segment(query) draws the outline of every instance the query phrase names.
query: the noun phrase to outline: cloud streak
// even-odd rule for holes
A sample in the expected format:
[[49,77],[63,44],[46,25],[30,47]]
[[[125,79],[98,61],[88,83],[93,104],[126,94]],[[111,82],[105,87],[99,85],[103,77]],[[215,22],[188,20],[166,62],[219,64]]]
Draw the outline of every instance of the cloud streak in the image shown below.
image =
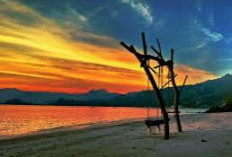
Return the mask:
[[149,6],[144,3],[140,1],[132,0],[121,0],[123,4],[124,3],[130,5],[132,9],[133,9],[138,13],[146,20],[148,24],[152,24],[153,20],[153,15],[152,17],[151,11],[149,7]]
[[203,27],[202,29],[201,27],[201,30],[206,36],[210,38],[210,40],[215,42],[219,41],[223,39],[223,35],[219,33],[215,32],[212,31],[208,29]]
[[[123,49],[112,45],[119,45],[118,41],[111,37],[106,36],[83,31],[77,28],[67,30],[61,26],[54,20],[43,15],[29,7],[17,2],[9,1],[1,2],[0,9],[1,18],[5,20],[0,20],[0,72],[1,76],[0,78],[1,88],[17,88],[25,90],[42,91],[54,91],[74,93],[81,92],[85,92],[92,89],[104,88],[110,91],[125,93],[126,92],[145,89],[146,83],[146,78],[142,70],[134,57]],[[191,69],[188,75],[199,74],[204,74],[205,78],[200,78],[196,81],[203,81],[214,76],[213,75],[198,69],[191,68],[186,66],[181,66],[179,72],[184,74]],[[88,18],[78,12],[75,12],[77,18],[83,22],[88,22]],[[74,30],[78,30],[75,39],[73,37]],[[194,83],[197,77],[196,75],[193,80],[188,83]],[[180,77],[179,82],[182,83],[182,77]],[[101,43],[96,43],[96,41],[101,41]],[[27,19],[31,19],[29,23]]]

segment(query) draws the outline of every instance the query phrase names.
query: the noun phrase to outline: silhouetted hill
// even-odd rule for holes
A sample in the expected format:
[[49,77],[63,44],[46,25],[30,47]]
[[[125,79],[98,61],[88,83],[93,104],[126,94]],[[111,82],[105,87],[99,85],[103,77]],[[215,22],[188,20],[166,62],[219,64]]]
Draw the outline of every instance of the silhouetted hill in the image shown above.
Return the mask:
[[225,100],[229,97],[232,97],[232,75],[228,74],[221,78],[213,80],[207,81],[203,83],[195,85],[188,86],[184,89],[181,100],[183,105],[183,106],[200,107],[215,107],[213,106],[224,104]]
[[225,112],[232,112],[232,97],[228,98],[227,99],[225,102],[226,103],[220,106],[213,107],[206,111],[205,113],[210,113]]
[[[154,92],[150,91],[131,92],[126,94],[110,93],[103,89],[91,90],[87,93],[75,94],[58,93],[42,92],[27,92],[16,89],[0,89],[0,103],[21,104],[25,103],[30,104],[71,105],[80,106],[86,105],[89,106],[131,106],[139,107],[150,106],[154,107],[157,106],[156,98]],[[214,107],[218,105],[224,104],[226,98],[232,97],[232,75],[228,74],[218,79],[208,81],[194,85],[189,85],[184,88],[181,95],[181,106],[184,107],[209,108]],[[167,105],[171,107],[173,100],[173,92],[172,88],[167,88],[162,91]]]
[[7,104],[17,104],[30,105],[35,105],[37,104],[28,103],[30,102],[25,102],[19,99],[12,99],[8,100],[4,103]]
[[[86,93],[74,94],[61,93],[43,92],[31,92],[23,91],[16,89],[12,89],[7,88],[3,89],[0,89],[0,103],[5,103],[10,101],[11,100],[21,100],[16,102],[27,102],[31,104],[52,104],[54,101],[54,103],[61,99],[68,100],[76,101],[79,102],[83,102],[96,101],[96,98],[99,102],[100,100],[102,101],[106,100],[111,99],[121,94],[107,92],[106,90],[100,89],[96,90],[92,90]],[[22,104],[20,103],[15,103],[18,104]],[[67,105],[65,104],[64,104],[62,105]]]

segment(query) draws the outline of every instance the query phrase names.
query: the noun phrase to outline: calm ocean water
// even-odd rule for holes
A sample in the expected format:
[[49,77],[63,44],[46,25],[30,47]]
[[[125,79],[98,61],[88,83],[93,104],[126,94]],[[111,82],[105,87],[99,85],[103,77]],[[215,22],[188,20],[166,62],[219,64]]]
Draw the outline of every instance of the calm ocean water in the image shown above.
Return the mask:
[[[63,106],[37,106],[29,105],[31,106],[11,105],[0,105],[0,139],[12,136],[18,135],[29,134],[31,133],[54,128],[61,127],[84,125],[99,124],[108,122],[124,120],[129,119],[145,119],[147,116],[147,108],[111,107],[95,107]],[[157,109],[150,109],[150,116],[155,117],[160,116],[160,111]],[[194,113],[197,110],[193,110]]]

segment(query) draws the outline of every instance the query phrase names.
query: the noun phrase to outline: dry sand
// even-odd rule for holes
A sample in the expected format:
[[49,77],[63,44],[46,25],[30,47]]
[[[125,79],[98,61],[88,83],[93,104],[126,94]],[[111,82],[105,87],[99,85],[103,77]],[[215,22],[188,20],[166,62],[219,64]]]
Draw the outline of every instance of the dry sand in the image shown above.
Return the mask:
[[80,130],[70,130],[49,133],[47,134],[4,140],[0,141],[0,156],[3,157],[23,156],[52,157],[69,157],[73,156],[80,157],[155,157],[232,157],[232,113],[219,113],[215,114],[203,114],[187,115],[181,116],[183,127],[185,131],[182,133],[177,133],[175,128],[174,120],[171,118],[171,136],[170,140],[163,140],[163,137],[161,133],[157,134],[148,134],[143,123],[144,122],[135,122],[102,126],[100,127],[91,128]]

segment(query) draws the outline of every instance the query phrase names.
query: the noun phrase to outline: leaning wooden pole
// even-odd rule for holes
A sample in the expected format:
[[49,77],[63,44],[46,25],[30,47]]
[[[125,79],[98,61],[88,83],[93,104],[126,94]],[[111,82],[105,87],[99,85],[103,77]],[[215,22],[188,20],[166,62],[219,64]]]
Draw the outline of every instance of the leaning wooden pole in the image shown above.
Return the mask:
[[144,70],[150,81],[154,91],[157,97],[158,103],[161,109],[164,121],[164,139],[169,139],[169,119],[168,114],[166,110],[166,106],[165,105],[164,100],[160,91],[150,71],[148,67],[144,67]]
[[163,115],[164,121],[164,139],[169,139],[169,120],[168,113],[166,110],[166,106],[162,95],[160,90],[157,85],[155,80],[150,70],[150,68],[147,63],[148,60],[151,59],[158,61],[160,65],[160,61],[158,57],[151,56],[147,54],[147,47],[145,39],[145,36],[143,32],[142,34],[142,38],[144,53],[144,55],[141,54],[136,51],[133,45],[129,46],[123,42],[119,43],[130,52],[135,55],[139,62],[140,62],[141,66],[144,70],[149,80],[150,81],[154,91],[157,97],[158,103],[161,109]]

